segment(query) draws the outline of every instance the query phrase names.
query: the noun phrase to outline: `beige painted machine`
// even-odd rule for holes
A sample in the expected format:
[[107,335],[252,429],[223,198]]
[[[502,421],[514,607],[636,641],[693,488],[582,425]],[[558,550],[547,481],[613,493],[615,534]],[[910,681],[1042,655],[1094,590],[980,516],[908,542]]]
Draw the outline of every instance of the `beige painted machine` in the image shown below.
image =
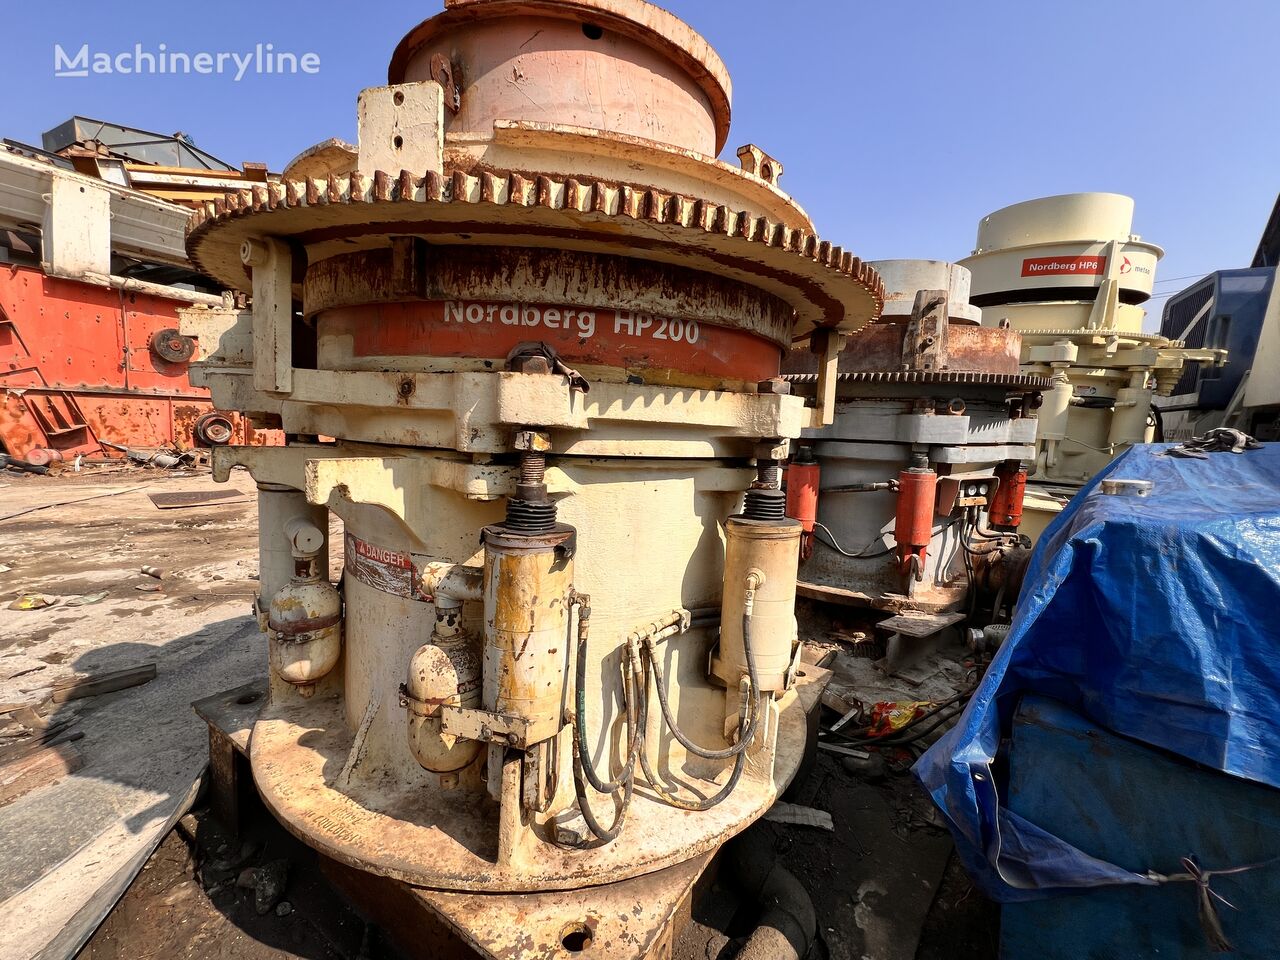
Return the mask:
[[[327,141],[295,161],[294,170],[328,173],[237,192],[197,212],[187,241],[192,258],[215,278],[252,295],[252,313],[193,312],[187,323],[221,327],[221,339],[199,371],[220,405],[284,427],[285,448],[218,450],[216,476],[243,465],[260,486],[261,621],[271,640],[270,700],[252,733],[251,764],[260,794],[291,831],[337,862],[407,883],[471,943],[493,954],[557,949],[567,921],[604,957],[648,953],[692,874],[664,872],[617,912],[605,887],[587,896],[565,894],[698,861],[765,811],[798,770],[818,673],[801,666],[793,611],[800,525],[785,518],[778,466],[792,437],[831,414],[808,406],[779,377],[782,353],[799,336],[837,339],[877,316],[883,288],[873,269],[815,236],[806,213],[777,186],[782,165],[752,145],[739,149],[740,167],[715,160],[729,132],[729,76],[707,42],[665,11],[635,0],[453,0],[399,43],[387,85],[360,93],[358,146]],[[330,512],[343,520],[345,572],[338,589],[324,581]]]
[[1053,380],[1040,407],[1036,458],[1026,496],[1023,532],[1035,537],[1087,479],[1130,445],[1150,440],[1152,394],[1168,395],[1186,362],[1221,362],[1221,351],[1188,349],[1157,334],[1143,333],[1144,302],[1150,297],[1162,249],[1132,233],[1133,199],[1111,193],[1080,193],[1031,200],[1006,207],[982,218],[973,255],[960,262],[972,272],[972,302],[981,308],[985,325],[1007,324],[1022,335],[1022,370]]

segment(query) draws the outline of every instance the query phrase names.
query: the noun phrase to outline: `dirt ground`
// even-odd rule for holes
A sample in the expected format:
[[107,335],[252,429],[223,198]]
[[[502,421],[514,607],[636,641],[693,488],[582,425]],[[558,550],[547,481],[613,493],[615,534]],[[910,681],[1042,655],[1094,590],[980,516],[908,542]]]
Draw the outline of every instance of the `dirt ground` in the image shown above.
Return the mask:
[[[208,623],[246,617],[256,588],[256,513],[253,481],[239,473],[229,486],[245,494],[242,502],[160,511],[146,498],[149,493],[213,489],[208,473],[180,477],[149,470],[57,478],[0,477],[0,517],[55,499],[82,501],[0,521],[0,603],[0,700],[30,697],[73,670],[110,669],[130,663]],[[765,822],[754,828],[768,835],[778,858],[807,887],[819,916],[819,940],[810,956],[845,960],[936,960],[959,956],[984,960],[997,957],[998,910],[975,892],[951,855],[951,843],[907,769],[910,757],[896,758],[883,770],[850,772],[837,754],[824,753],[785,799],[831,813],[835,831]],[[86,960],[181,957],[203,960],[283,960],[287,958],[395,960],[387,939],[344,904],[319,874],[313,852],[284,832],[260,807],[238,840],[226,836],[201,803],[170,832],[80,954]],[[730,960],[749,928],[751,916],[730,898],[709,896],[679,942],[679,960]],[[255,905],[255,888],[241,874],[287,862],[283,890],[264,914]],[[58,600],[43,610],[9,611],[10,600],[29,591]],[[166,569],[162,581],[141,574],[143,564]],[[84,606],[69,606],[69,600],[107,594]]]
[[[244,837],[231,839],[202,805],[173,830],[78,957],[82,960],[183,957],[192,960],[403,960],[386,934],[365,922],[329,886],[320,873],[314,852],[290,836],[260,807],[248,819]],[[771,842],[780,862],[801,880],[813,901],[819,920],[818,939],[809,956],[834,960],[954,960],[996,960],[997,909],[976,892],[950,855],[950,842],[943,830],[922,817],[916,788],[903,773],[870,784],[845,771],[839,763],[823,754],[809,777],[787,799],[809,802],[834,814],[835,835],[809,827],[763,822],[753,827]],[[752,928],[756,907],[740,902],[726,883],[714,884],[678,941],[674,960],[732,960]],[[289,877],[280,902],[263,916],[255,908],[254,891],[235,882],[243,869],[287,860]]]

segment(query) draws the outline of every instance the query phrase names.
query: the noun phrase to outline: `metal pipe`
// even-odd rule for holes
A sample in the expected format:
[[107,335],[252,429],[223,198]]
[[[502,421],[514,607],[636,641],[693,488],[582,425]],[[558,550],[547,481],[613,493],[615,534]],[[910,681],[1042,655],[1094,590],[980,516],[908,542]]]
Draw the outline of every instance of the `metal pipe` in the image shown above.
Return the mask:
[[740,960],[796,960],[807,955],[816,935],[817,919],[813,904],[804,887],[794,875],[777,864],[772,842],[764,843],[767,834],[750,830],[730,842],[726,854],[727,872],[744,895],[759,905],[759,918],[755,929],[737,955]]
[[421,567],[420,591],[426,599],[442,596],[461,601],[479,601],[483,599],[484,568],[443,561],[429,561]]
[[173,286],[114,275],[109,275],[107,279],[110,287],[124,292],[145,294],[164,298],[184,301],[193,304],[220,307],[224,305],[224,297],[220,294],[209,294],[185,289]]

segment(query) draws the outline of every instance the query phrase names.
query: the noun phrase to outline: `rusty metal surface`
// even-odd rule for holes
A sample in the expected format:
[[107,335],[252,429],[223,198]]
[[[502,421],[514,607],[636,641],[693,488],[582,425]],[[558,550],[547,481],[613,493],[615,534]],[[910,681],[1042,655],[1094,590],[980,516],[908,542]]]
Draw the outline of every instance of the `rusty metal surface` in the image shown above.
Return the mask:
[[173,509],[207,505],[220,506],[230,503],[248,502],[249,498],[237,489],[217,489],[213,490],[172,493],[152,493],[147,496],[158,509]]
[[797,596],[844,606],[867,607],[892,613],[913,612],[935,614],[957,609],[968,597],[968,585],[934,586],[911,597],[904,594],[870,590],[859,590],[828,584],[802,580],[797,582]]
[[[432,888],[479,892],[570,890],[631,879],[711,852],[763,814],[798,771],[807,738],[806,715],[828,680],[830,672],[805,664],[792,690],[781,699],[775,763],[771,774],[749,766],[738,788],[720,805],[703,812],[677,810],[657,800],[644,782],[638,782],[625,832],[612,844],[592,849],[572,849],[545,842],[538,844],[539,858],[507,867],[498,862],[498,805],[461,798],[458,803],[424,806],[422,788],[413,782],[384,781],[338,785],[333,781],[351,751],[353,735],[342,719],[342,704],[336,697],[319,694],[302,705],[269,703],[255,726],[250,745],[254,777],[264,802],[289,830],[328,857],[369,872]],[[715,785],[703,782],[701,789],[714,791]],[[688,773],[680,778],[697,783]]]
[[262,679],[195,701],[191,708],[208,724],[210,804],[214,814],[234,835],[240,831],[240,793],[252,779],[247,760],[248,742],[251,728],[265,700],[267,681]]
[[[1018,375],[1022,338],[1011,330],[958,323],[947,324],[946,355],[933,370],[904,369],[904,343],[909,324],[905,321],[882,321],[870,324],[850,337],[839,358],[840,374],[894,374],[896,379],[908,379],[896,376],[903,373],[956,376],[974,374],[1003,376]],[[807,350],[798,349],[790,352],[784,362],[784,373],[794,375],[816,375],[817,358]],[[977,382],[975,377],[964,380],[939,380],[935,382]],[[923,382],[918,376],[909,382]]]
[[[694,148],[712,157],[722,151],[729,133],[731,86],[727,68],[709,44],[683,21],[652,4],[621,4],[607,0],[491,0],[481,3],[452,1],[443,13],[416,26],[398,44],[388,68],[388,83],[432,79],[432,61],[438,53],[451,61],[451,78],[460,84],[462,108],[454,128],[488,134],[495,119],[541,120],[642,133],[653,139]],[[640,103],[662,108],[634,109]]]
[[470,175],[457,170],[416,176],[409,171],[329,177],[327,181],[281,181],[231,193],[194,213],[188,237],[188,252],[203,271],[238,289],[249,288],[240,253],[242,241],[264,234],[291,236],[306,246],[347,239],[371,244],[375,237],[398,234],[426,235],[441,243],[501,242],[514,247],[554,244],[635,256],[717,274],[763,289],[797,309],[796,336],[816,325],[856,330],[879,314],[883,285],[874,270],[847,251],[812,234],[699,199],[662,192],[637,185],[511,173]]
[[569,305],[592,310],[607,310],[624,305],[634,313],[668,316],[745,330],[783,346],[790,345],[792,320],[791,307],[765,291],[711,274],[643,260],[568,250],[414,244],[402,259],[388,248],[336,255],[309,266],[303,286],[303,310],[309,316],[332,308],[439,300],[508,301],[523,304]]
[[[597,958],[669,958],[672,944],[679,931],[679,919],[687,916],[693,888],[713,857],[708,853],[653,873],[616,884],[564,892],[507,896],[453,893],[414,888],[411,894],[426,908],[433,911],[482,956],[499,960],[549,960],[571,953],[586,960]],[[568,946],[586,943],[580,949],[570,950]]]
[[[38,269],[9,265],[0,267],[0,444],[18,458],[35,449],[53,449],[66,461],[80,454],[97,459],[121,456],[100,444],[104,440],[130,447],[153,448],[174,444],[191,448],[196,420],[213,409],[207,391],[190,386],[187,362],[170,362],[151,348],[155,336],[177,326],[177,309],[185,303],[141,293],[122,293],[107,287],[43,275]],[[245,443],[264,442],[241,416],[232,414],[235,439]]]
[[432,890],[366,874],[323,857],[320,868],[330,882],[372,919],[410,960],[545,960],[575,956],[590,960],[601,958],[670,958],[674,941],[689,918],[695,889],[712,858],[708,853],[660,871],[628,881],[576,891],[535,894],[466,894]]
[[247,754],[250,732],[266,701],[267,681],[264,677],[246,684],[203,698],[192,703],[192,709],[211,726],[229,738],[240,752]]

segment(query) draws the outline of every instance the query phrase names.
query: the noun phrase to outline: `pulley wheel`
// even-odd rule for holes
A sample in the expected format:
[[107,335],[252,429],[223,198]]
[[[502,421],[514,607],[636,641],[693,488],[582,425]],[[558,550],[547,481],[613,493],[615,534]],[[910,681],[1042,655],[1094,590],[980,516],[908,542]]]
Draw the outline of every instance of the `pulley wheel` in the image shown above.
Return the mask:
[[172,363],[183,363],[188,361],[194,356],[196,344],[192,338],[181,334],[177,329],[167,328],[158,331],[152,335],[150,342],[150,348],[160,359]]
[[214,411],[203,415],[196,420],[193,429],[194,438],[198,444],[205,446],[220,446],[229,443],[233,434],[233,424],[228,415]]

